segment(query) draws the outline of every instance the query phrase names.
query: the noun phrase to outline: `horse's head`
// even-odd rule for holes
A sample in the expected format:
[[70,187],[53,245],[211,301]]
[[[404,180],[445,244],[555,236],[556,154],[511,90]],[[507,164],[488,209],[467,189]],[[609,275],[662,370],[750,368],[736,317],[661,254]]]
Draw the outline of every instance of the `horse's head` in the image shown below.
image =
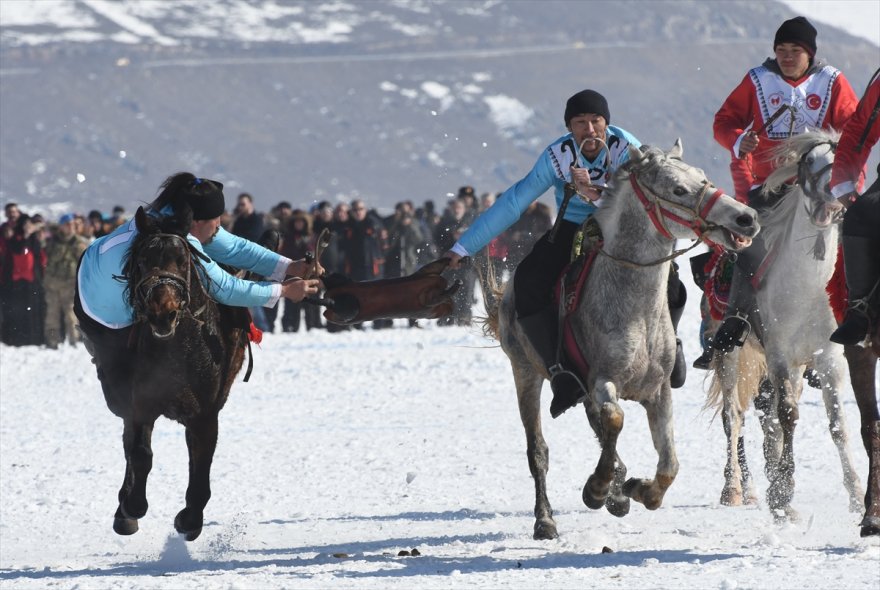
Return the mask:
[[173,337],[178,324],[189,303],[189,291],[191,278],[192,256],[185,234],[182,230],[152,218],[139,208],[135,217],[138,233],[133,242],[127,259],[128,295],[129,301],[136,315],[136,320],[148,323],[153,336],[158,339],[167,339]]
[[840,219],[843,208],[830,193],[830,179],[839,133],[834,131],[816,130],[794,136],[781,143],[773,153],[778,168],[768,177],[762,190],[764,195],[783,190],[792,177],[796,178],[796,184],[801,190],[805,199],[805,204],[811,223],[820,228],[825,228],[835,221]]
[[670,238],[691,239],[695,237],[731,250],[740,250],[748,246],[760,229],[756,211],[725,194],[708,180],[703,170],[690,165],[681,160],[682,144],[679,138],[669,152],[653,147],[637,148],[629,146],[630,161],[624,169],[628,174],[628,179],[618,178],[618,182],[628,181],[660,234]]

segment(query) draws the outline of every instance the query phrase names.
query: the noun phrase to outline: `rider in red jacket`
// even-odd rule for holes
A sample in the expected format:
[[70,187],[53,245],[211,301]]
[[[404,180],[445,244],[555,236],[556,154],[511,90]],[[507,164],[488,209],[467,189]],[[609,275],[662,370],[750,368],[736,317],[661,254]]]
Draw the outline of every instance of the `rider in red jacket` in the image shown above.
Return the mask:
[[[774,41],[775,58],[766,60],[761,66],[751,69],[725,101],[714,118],[714,138],[740,160],[751,160],[748,166],[731,166],[735,187],[749,186],[748,201],[752,207],[761,208],[773,204],[781,195],[759,196],[761,186],[774,169],[772,150],[783,140],[812,128],[841,128],[855,109],[858,98],[841,72],[816,58],[816,30],[806,18],[800,16],[784,22],[777,31]],[[751,280],[765,254],[763,243],[760,237],[738,258],[724,322],[715,335],[713,346],[716,350],[727,351],[743,343],[749,316],[754,307],[755,295]],[[738,171],[751,177],[737,178]]]
[[860,102],[856,111],[845,126],[838,145],[832,170],[831,189],[833,195],[848,208],[843,223],[843,242],[846,279],[849,295],[849,307],[842,324],[831,336],[831,341],[843,344],[854,345],[865,339],[869,327],[868,306],[870,295],[880,279],[880,194],[880,179],[875,180],[874,184],[859,197],[857,190],[864,180],[864,169],[871,150],[880,137],[880,70],[878,70]]

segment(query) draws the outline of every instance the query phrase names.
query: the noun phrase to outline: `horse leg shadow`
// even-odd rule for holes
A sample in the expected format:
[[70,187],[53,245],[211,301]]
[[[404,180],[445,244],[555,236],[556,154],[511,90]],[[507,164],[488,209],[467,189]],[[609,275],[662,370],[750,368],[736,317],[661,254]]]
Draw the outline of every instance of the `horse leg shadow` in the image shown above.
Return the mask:
[[148,509],[148,502],[146,496],[146,483],[152,467],[152,458],[151,439],[154,420],[147,423],[139,423],[130,418],[126,418],[124,422],[123,443],[126,460],[126,469],[123,483],[118,494],[119,505],[115,514],[113,528],[118,535],[131,535],[138,531],[138,520],[144,516]]
[[218,434],[218,426],[217,413],[207,416],[202,416],[187,423],[185,436],[189,455],[189,479],[186,495],[186,507],[176,515],[174,523],[175,529],[188,541],[192,541],[199,537],[203,526],[203,511],[211,496],[210,483],[210,470],[216,446]]
[[660,397],[655,401],[643,401],[642,404],[646,410],[654,447],[658,454],[658,462],[654,480],[635,478],[628,480],[624,486],[623,490],[626,495],[641,503],[649,510],[655,510],[661,506],[665,493],[676,477],[679,467],[674,446],[671,393],[668,381],[662,385]]

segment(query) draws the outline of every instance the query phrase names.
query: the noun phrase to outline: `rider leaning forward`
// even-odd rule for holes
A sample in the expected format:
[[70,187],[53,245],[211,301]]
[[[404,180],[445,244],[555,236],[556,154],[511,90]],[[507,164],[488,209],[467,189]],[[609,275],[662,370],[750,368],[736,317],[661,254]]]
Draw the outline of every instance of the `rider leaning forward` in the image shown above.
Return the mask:
[[[176,216],[180,219],[191,219],[187,240],[197,250],[206,255],[199,275],[211,298],[225,305],[247,307],[261,306],[272,307],[282,297],[298,302],[319,290],[319,279],[301,278],[280,282],[287,277],[308,277],[312,266],[304,260],[294,261],[226,231],[220,226],[220,219],[226,207],[221,183],[183,172],[171,176],[163,183],[161,193],[148,207],[147,214],[155,217]],[[124,259],[138,230],[134,219],[93,242],[83,255],[77,275],[77,285],[74,309],[83,332],[89,339],[93,349],[98,344],[102,349],[94,352],[101,376],[102,356],[114,354],[114,347],[126,348],[128,328],[134,323],[134,313],[125,296],[126,283],[119,279],[124,273]],[[237,278],[221,268],[219,262],[268,277],[269,281],[250,281]],[[105,338],[95,338],[101,332]]]
[[[785,139],[804,132],[809,128],[842,128],[856,107],[857,97],[842,73],[815,57],[817,31],[806,18],[799,16],[786,21],[777,30],[773,45],[775,58],[768,58],[761,66],[751,69],[728,97],[715,115],[714,135],[719,144],[730,150],[735,158],[748,161],[748,166],[731,166],[737,195],[747,193],[748,204],[757,209],[766,208],[782,195],[760,196],[760,188],[775,168],[771,151]],[[748,317],[755,304],[755,290],[751,282],[766,252],[760,233],[750,247],[738,255],[725,318],[711,343],[716,350],[728,351],[741,344],[748,324]]]
[[[838,145],[832,170],[831,192],[848,209],[844,217],[842,232],[846,281],[848,289],[849,306],[843,323],[831,336],[832,341],[840,344],[855,345],[865,339],[869,327],[868,310],[869,299],[880,281],[880,177],[860,196],[856,190],[863,180],[865,167],[870,151],[880,137],[880,70],[878,70],[854,113],[845,126]],[[880,164],[876,170],[880,176]]]
[[[554,418],[584,399],[586,391],[580,379],[558,360],[558,310],[553,298],[554,286],[561,272],[570,261],[574,238],[578,229],[596,210],[601,203],[602,191],[618,168],[629,159],[627,146],[640,147],[638,139],[622,128],[610,125],[610,112],[606,99],[595,90],[583,90],[568,99],[564,114],[564,122],[569,132],[553,141],[541,154],[529,173],[501,194],[493,205],[477,218],[446,254],[451,260],[451,268],[459,268],[461,258],[476,254],[498,235],[517,221],[530,205],[550,188],[554,187],[557,209],[562,207],[566,183],[574,183],[581,198],[571,198],[552,240],[550,230],[537,241],[532,250],[517,267],[513,277],[516,312],[519,325],[542,360],[550,376],[553,395],[550,411]],[[670,276],[670,312],[676,326],[684,307],[686,292],[674,271]],[[680,340],[677,347],[675,370],[670,381],[675,388],[683,385],[685,365]]]

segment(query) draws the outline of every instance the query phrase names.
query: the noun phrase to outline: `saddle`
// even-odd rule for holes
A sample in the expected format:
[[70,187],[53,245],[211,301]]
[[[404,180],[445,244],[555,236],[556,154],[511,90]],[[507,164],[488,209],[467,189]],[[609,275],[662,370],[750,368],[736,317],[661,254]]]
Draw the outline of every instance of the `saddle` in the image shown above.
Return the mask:
[[571,261],[561,272],[554,289],[554,300],[559,311],[559,343],[557,347],[557,360],[572,367],[583,382],[586,382],[589,371],[589,364],[577,343],[571,326],[570,317],[578,307],[583,293],[583,286],[590,272],[593,263],[603,242],[601,229],[591,216],[581,227],[575,235],[572,248]]

